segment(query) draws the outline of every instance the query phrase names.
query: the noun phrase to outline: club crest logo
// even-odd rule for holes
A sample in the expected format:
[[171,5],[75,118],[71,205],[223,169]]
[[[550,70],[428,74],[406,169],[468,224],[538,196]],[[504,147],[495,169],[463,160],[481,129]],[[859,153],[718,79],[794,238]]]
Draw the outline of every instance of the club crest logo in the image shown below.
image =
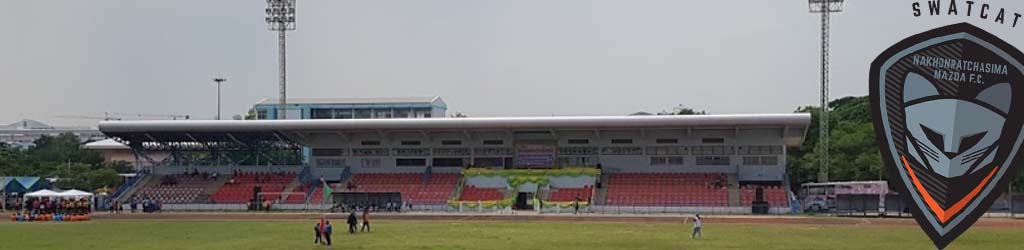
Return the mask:
[[944,248],[973,224],[989,208],[1018,170],[1024,118],[1024,55],[1017,49],[984,30],[966,23],[960,23],[927,31],[904,39],[886,50],[872,62],[870,76],[870,95],[877,139],[883,160],[887,165],[890,182],[895,183],[900,194],[913,210],[914,217],[938,248]]

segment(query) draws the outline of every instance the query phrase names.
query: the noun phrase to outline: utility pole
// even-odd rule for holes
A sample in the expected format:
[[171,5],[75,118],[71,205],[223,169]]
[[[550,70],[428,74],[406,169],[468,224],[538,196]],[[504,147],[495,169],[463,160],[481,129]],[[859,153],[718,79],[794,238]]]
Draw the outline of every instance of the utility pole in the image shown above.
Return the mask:
[[835,13],[842,12],[843,4],[845,0],[808,0],[810,13],[819,13],[821,17],[821,85],[820,100],[821,110],[819,116],[819,140],[818,144],[820,155],[819,183],[829,182],[829,167],[830,163],[829,150],[829,139],[830,135],[829,128],[829,51],[830,19],[831,13]]

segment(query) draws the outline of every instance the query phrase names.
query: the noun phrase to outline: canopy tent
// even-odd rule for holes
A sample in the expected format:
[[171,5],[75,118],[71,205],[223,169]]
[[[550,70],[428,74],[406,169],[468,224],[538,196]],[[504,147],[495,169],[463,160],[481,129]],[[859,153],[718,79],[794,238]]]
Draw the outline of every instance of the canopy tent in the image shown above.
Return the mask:
[[11,177],[0,177],[0,191],[4,191],[5,190],[7,185],[13,180]]
[[73,189],[58,193],[62,196],[60,197],[67,197],[79,199],[80,198],[92,197],[95,195],[92,193],[86,192],[81,190]]
[[38,177],[26,177],[3,177],[7,179],[6,183],[0,182],[0,184],[4,184],[3,187],[3,191],[6,193],[21,193],[28,192],[45,188],[49,187],[49,182],[45,181]]
[[63,198],[81,198],[90,197],[94,196],[94,194],[76,189],[68,190],[61,192],[56,192],[52,190],[45,189],[25,194],[25,197],[40,197]]
[[33,192],[27,193],[23,196],[28,197],[59,197],[60,193],[47,189],[43,189]]

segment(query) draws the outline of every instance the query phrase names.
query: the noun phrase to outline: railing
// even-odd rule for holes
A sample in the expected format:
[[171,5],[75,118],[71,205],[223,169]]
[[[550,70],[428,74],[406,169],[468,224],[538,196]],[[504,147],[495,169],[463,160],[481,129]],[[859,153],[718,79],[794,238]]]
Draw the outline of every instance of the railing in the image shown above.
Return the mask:
[[347,167],[344,167],[341,174],[340,175],[339,180],[343,182],[353,176],[353,174],[351,171],[351,167],[345,166]]
[[310,182],[312,178],[310,174],[311,170],[309,166],[304,166],[300,172],[298,176],[300,182],[304,184]]
[[[603,214],[693,214],[697,213],[702,214],[727,215],[747,215],[752,214],[752,210],[750,206],[743,207],[715,206],[628,206],[606,205],[594,205],[586,207],[585,211],[588,212]],[[770,207],[767,214],[774,215],[782,215],[790,213],[790,207]],[[573,208],[568,208],[569,212],[572,212]],[[581,211],[585,210],[581,205]]]
[[147,175],[142,172],[137,172],[135,177],[127,178],[123,184],[118,187],[118,188],[111,197],[113,197],[113,200],[117,200],[121,198],[120,196],[133,187],[142,179]]

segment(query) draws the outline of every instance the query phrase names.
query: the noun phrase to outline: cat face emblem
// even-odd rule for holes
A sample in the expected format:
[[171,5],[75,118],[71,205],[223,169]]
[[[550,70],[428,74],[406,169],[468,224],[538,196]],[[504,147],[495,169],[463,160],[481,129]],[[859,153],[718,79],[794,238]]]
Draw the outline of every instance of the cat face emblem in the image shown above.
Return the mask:
[[882,158],[889,172],[888,181],[893,182],[917,221],[938,248],[944,248],[973,224],[1005,189],[1005,185],[1016,175],[1021,162],[1017,161],[1023,136],[1021,128],[1024,122],[1024,54],[1009,44],[981,29],[966,23],[960,23],[935,29],[909,37],[887,49],[872,62],[870,76],[870,96],[877,140]]

